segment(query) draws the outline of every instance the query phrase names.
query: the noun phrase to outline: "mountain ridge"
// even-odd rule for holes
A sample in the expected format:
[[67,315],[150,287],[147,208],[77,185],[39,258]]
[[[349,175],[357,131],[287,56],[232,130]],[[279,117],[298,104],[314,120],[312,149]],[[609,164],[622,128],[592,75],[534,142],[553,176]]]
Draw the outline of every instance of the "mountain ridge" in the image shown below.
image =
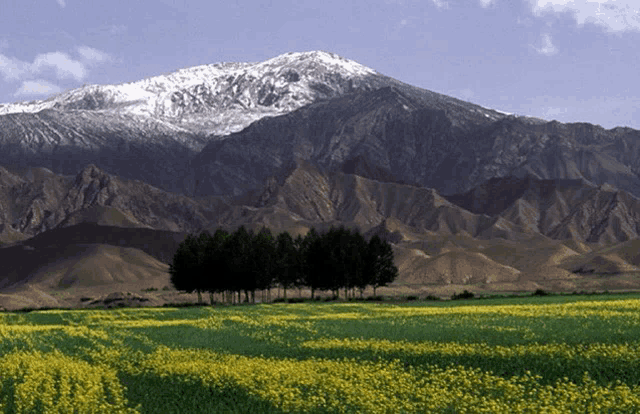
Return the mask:
[[631,251],[640,234],[640,131],[619,127],[607,130],[587,123],[568,124],[508,114],[406,84],[334,54],[318,52],[284,54],[264,62],[206,65],[124,85],[89,86],[39,102],[0,108],[0,262],[20,258],[34,266],[12,265],[8,280],[25,295],[50,295],[27,283],[33,275],[57,284],[62,274],[91,280],[87,268],[73,274],[74,259],[52,268],[67,251],[82,262],[111,269],[126,268],[128,286],[136,286],[135,274],[145,274],[161,284],[157,271],[167,265],[184,235],[221,227],[229,231],[243,225],[255,230],[262,226],[303,236],[311,227],[322,230],[336,224],[358,229],[369,238],[375,233],[391,243],[401,272],[398,286],[421,286],[445,294],[459,287],[492,291],[516,291],[520,289],[578,289],[582,287],[640,288],[640,282],[625,275],[640,271],[640,263]]

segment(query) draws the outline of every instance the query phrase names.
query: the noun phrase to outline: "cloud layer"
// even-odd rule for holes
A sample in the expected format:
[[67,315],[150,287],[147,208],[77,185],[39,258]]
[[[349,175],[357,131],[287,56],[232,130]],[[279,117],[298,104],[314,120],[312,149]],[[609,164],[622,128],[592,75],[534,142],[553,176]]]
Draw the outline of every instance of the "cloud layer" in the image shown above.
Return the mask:
[[112,61],[112,57],[108,53],[86,46],[78,46],[76,50],[77,58],[73,58],[68,54],[60,51],[38,54],[31,63],[20,60],[0,53],[0,78],[7,82],[21,82],[21,85],[14,94],[14,96],[36,95],[45,95],[59,92],[60,88],[55,85],[55,81],[70,80],[80,82],[86,79],[92,67]]
[[555,55],[558,51],[554,44],[553,44],[551,35],[547,33],[543,33],[541,37],[541,46],[535,48],[537,52],[544,55],[549,56]]
[[49,82],[41,79],[30,81],[24,81],[18,90],[14,93],[13,97],[21,97],[38,96],[54,94],[61,92],[61,88],[56,85]]
[[640,31],[640,3],[636,0],[528,0],[531,4],[533,13],[538,17],[547,13],[568,13],[572,14],[578,25],[582,26],[587,23],[592,23],[602,27],[609,32]]

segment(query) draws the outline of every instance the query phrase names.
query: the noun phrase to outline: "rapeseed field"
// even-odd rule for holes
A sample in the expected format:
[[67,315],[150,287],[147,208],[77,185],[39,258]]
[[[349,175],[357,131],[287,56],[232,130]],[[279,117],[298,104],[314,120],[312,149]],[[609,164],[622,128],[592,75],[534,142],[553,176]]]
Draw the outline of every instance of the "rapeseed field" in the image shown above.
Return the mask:
[[617,296],[579,296],[393,304],[357,303],[312,303],[182,308],[146,308],[99,310],[53,310],[24,313],[0,313],[0,413],[300,413],[627,413],[640,412],[640,297],[636,295]]

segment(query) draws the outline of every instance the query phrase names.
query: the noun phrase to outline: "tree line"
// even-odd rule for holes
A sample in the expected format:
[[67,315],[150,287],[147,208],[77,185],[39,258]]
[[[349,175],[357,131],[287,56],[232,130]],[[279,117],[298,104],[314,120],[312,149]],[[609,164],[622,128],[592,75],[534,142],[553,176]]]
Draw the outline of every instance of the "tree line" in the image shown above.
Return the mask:
[[179,246],[170,265],[171,282],[176,289],[198,294],[198,303],[202,302],[202,293],[208,291],[212,305],[214,301],[213,294],[218,292],[227,302],[240,301],[242,291],[246,302],[255,302],[255,292],[259,291],[268,292],[269,299],[273,287],[283,288],[285,301],[288,288],[310,288],[312,300],[317,291],[331,291],[337,298],[342,288],[345,298],[353,297],[356,289],[360,291],[361,298],[367,286],[373,286],[375,296],[377,288],[393,282],[398,277],[398,270],[393,261],[393,254],[390,244],[375,234],[368,242],[357,230],[332,227],[322,234],[311,228],[304,238],[300,235],[295,239],[286,231],[275,236],[264,226],[256,233],[241,226],[232,234],[219,227],[212,236],[207,230],[198,235],[189,234]]

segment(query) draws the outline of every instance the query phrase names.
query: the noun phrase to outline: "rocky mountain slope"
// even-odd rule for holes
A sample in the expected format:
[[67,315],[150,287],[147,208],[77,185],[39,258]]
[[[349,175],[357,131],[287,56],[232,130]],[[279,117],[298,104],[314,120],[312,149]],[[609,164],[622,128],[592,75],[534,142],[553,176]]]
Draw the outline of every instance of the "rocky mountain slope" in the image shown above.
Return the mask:
[[376,233],[392,244],[401,276],[397,285],[448,295],[460,287],[490,291],[513,291],[542,288],[561,290],[640,288],[640,282],[629,276],[640,272],[640,263],[631,251],[640,237],[640,180],[638,174],[640,132],[629,128],[604,129],[590,124],[566,124],[510,115],[401,83],[349,60],[324,52],[286,54],[264,62],[207,65],[124,85],[89,86],[34,103],[0,106],[0,261],[0,302],[52,304],[51,292],[89,292],[95,284],[104,296],[110,283],[129,289],[144,283],[166,286],[169,261],[185,234],[205,230],[266,227],[296,235],[341,224],[360,229],[368,238]]
[[189,169],[191,176],[184,182],[188,195],[192,188],[195,195],[240,193],[257,187],[266,176],[285,170],[297,158],[311,160],[326,170],[351,172],[377,180],[400,182],[433,188],[446,195],[465,192],[492,178],[511,176],[524,177],[528,175],[540,179],[581,179],[596,185],[609,184],[640,197],[640,180],[638,173],[640,154],[640,131],[624,128],[608,130],[589,124],[561,124],[557,122],[541,122],[504,115],[484,109],[464,108],[443,100],[440,106],[421,100],[406,88],[391,86],[372,91],[360,92],[315,103],[283,116],[263,119],[222,141],[210,141],[192,161]]

